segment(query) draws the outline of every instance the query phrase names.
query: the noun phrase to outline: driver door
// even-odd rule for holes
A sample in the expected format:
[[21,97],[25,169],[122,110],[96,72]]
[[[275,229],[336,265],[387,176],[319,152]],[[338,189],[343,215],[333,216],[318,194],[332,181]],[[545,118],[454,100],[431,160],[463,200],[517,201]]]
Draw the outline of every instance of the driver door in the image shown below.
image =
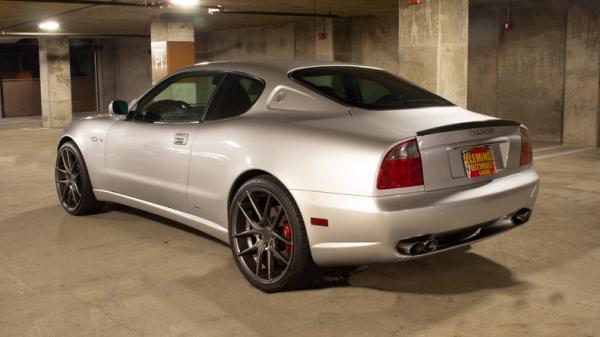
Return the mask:
[[106,151],[107,180],[111,191],[174,209],[185,211],[186,206],[189,164],[192,145],[204,114],[215,90],[224,76],[220,73],[190,73],[175,76],[160,83],[137,103],[127,120],[117,122],[110,130],[107,138]]

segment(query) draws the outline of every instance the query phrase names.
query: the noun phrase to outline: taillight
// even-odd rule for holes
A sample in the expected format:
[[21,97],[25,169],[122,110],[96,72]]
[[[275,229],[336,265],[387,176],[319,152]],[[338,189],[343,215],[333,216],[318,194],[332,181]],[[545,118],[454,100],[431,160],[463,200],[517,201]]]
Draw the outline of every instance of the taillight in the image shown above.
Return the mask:
[[524,166],[529,165],[533,162],[533,148],[531,140],[528,129],[522,125],[520,129],[521,137],[521,143],[520,162],[520,166]]
[[377,180],[377,188],[380,190],[405,187],[424,185],[421,157],[418,149],[418,145],[416,139],[412,139],[399,144],[390,150],[385,156],[380,167]]

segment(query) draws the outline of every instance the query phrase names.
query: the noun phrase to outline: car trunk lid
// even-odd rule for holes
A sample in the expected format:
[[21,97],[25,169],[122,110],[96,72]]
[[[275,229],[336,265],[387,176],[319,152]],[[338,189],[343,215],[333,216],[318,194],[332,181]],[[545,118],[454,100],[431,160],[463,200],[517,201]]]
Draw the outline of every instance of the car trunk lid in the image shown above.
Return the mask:
[[421,154],[425,190],[429,191],[473,184],[479,184],[519,172],[520,145],[520,123],[512,121],[496,119],[457,107],[438,107],[391,111],[378,111],[352,110],[352,115],[369,124],[375,124],[383,128],[396,130],[399,137],[416,136]]

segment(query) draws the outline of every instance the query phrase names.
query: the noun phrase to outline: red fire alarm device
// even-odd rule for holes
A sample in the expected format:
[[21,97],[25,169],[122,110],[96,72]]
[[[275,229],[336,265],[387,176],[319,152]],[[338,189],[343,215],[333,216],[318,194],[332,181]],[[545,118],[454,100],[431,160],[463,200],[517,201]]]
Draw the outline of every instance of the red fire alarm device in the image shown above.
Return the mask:
[[318,39],[321,40],[325,40],[327,36],[326,32],[318,32]]
[[423,0],[409,0],[409,5],[417,5],[421,4],[422,1],[425,1]]
[[505,31],[509,31],[513,29],[514,28],[514,24],[512,20],[511,19],[510,4],[508,4],[507,7],[507,14],[506,19],[503,24],[503,27]]

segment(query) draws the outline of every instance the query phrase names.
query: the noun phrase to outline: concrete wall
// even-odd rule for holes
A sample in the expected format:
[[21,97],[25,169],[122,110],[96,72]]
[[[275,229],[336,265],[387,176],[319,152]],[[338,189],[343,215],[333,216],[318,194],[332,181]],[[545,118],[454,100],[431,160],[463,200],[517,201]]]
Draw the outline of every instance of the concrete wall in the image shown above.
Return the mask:
[[468,81],[468,108],[484,114],[500,117],[498,111],[498,57],[499,39],[501,34],[500,7],[493,6],[489,7],[470,8],[469,50]]
[[295,42],[295,58],[302,59],[316,59],[316,50],[315,37],[317,33],[316,29],[315,20],[305,20],[295,23],[294,22],[295,36],[294,34]]
[[[352,44],[352,18],[339,18],[334,20],[333,29],[333,37],[334,35],[333,44],[334,60],[342,62],[352,62],[353,45]],[[316,34],[316,32],[312,35]]]
[[310,59],[320,59],[329,58],[331,54],[323,50],[322,41],[317,39],[317,32],[323,29],[329,34],[333,35],[332,47],[333,59],[337,61],[357,63],[382,68],[396,74],[401,74],[403,69],[411,65],[399,63],[399,38],[398,11],[379,15],[334,19],[329,27],[329,21],[310,19],[290,23],[241,29],[210,32],[196,33],[196,49],[197,61],[210,61],[234,59],[276,59],[287,58]]
[[69,47],[69,39],[66,37],[41,37],[39,41],[40,79],[40,85],[42,116],[42,121],[43,127],[63,127],[69,124],[72,119],[72,108],[71,85]]
[[275,25],[223,31],[217,31],[209,33],[202,33],[200,40],[196,42],[197,55],[201,55],[200,61],[229,60],[238,59],[271,59],[294,58],[296,54],[296,31],[293,23]]
[[[461,27],[468,23],[468,66],[458,74],[452,74],[461,67],[449,66],[450,72],[439,72],[437,85],[429,88],[444,95],[466,97],[466,106],[471,110],[503,118],[521,121],[528,125],[536,141],[561,141],[563,136],[568,144],[596,145],[599,141],[600,71],[600,7],[597,0],[528,0],[510,2],[514,30],[504,31],[502,25],[506,15],[506,3],[469,7],[469,16],[462,21]],[[418,48],[411,39],[414,32],[407,30],[404,41],[400,33],[401,21],[412,19],[409,12],[405,18],[400,17],[401,10],[382,15],[334,19],[331,29],[333,37],[333,56],[334,60],[377,66],[403,76],[421,62],[425,63],[429,55],[422,52],[408,53],[406,48]],[[289,58],[316,59],[320,54],[316,38],[320,20],[309,19],[285,24],[196,34],[197,61],[208,61],[245,58]],[[456,45],[465,46],[466,40],[448,41],[451,16],[446,2],[436,2],[438,6],[440,32],[438,40],[452,46]],[[464,88],[453,88],[454,75],[467,77],[467,95]],[[442,64],[450,59],[443,49],[438,58]],[[426,6],[410,10],[427,10]],[[415,76],[423,76],[423,72],[416,71]],[[459,105],[465,102],[454,100]]]
[[351,39],[352,43],[351,54],[351,62],[356,63],[372,66],[379,67],[399,75],[401,66],[398,60],[398,15],[395,11],[394,13],[382,15],[351,18]]
[[99,68],[98,75],[101,83],[100,92],[101,112],[107,112],[108,105],[112,100],[119,99],[130,101],[136,98],[150,88],[151,84],[151,70],[150,43],[149,39],[127,38],[121,39],[104,39],[98,41],[99,46],[97,55]]
[[598,146],[600,138],[599,97],[600,59],[600,5],[597,0],[580,0],[569,2],[567,26],[566,48],[564,120],[564,129],[563,134],[565,143],[587,146]]
[[401,76],[431,91],[435,92],[460,106],[467,107],[468,22],[469,5],[467,0],[429,0],[418,6],[412,6],[406,1],[400,1],[399,8],[399,68]]
[[151,68],[150,45],[150,41],[146,39],[135,39],[120,39],[116,41],[117,80],[117,94],[120,99],[130,101],[142,94],[151,87]]
[[209,32],[196,32],[196,51],[197,61],[209,61],[239,59],[283,59],[287,58],[308,59],[320,59],[331,56],[319,43],[316,32],[324,28],[328,35],[332,34],[333,59],[339,61],[360,63],[379,67],[398,73],[398,16],[396,12],[384,15],[333,19],[331,27],[328,20],[310,19],[291,23]]
[[97,40],[97,52],[98,72],[97,76],[100,84],[98,89],[100,106],[100,113],[108,113],[108,106],[111,101],[117,98],[116,79],[117,75],[116,66],[117,66],[116,59],[116,50],[115,46],[116,44],[115,40],[104,39],[102,40]]
[[472,110],[508,119],[512,119],[524,122],[530,129],[535,139],[539,141],[560,141],[562,130],[564,75],[565,59],[566,5],[564,1],[539,0],[527,2],[516,2],[511,4],[511,13],[515,29],[505,32],[501,27],[506,14],[506,6],[491,6],[470,8],[470,26],[468,107]]

